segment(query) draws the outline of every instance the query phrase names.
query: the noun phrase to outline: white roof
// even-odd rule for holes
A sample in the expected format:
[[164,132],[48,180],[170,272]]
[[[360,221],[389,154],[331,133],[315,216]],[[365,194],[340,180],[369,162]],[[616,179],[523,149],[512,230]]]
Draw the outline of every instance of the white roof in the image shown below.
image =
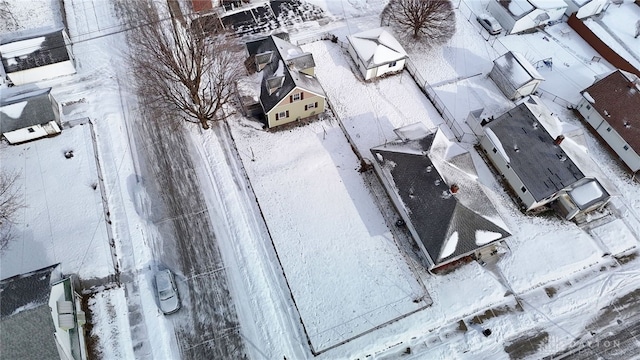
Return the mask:
[[368,69],[406,58],[407,54],[398,41],[388,32],[381,28],[377,28],[348,36],[349,41],[360,58]]
[[539,9],[549,9],[566,8],[569,6],[562,0],[529,0],[530,3],[534,6]]

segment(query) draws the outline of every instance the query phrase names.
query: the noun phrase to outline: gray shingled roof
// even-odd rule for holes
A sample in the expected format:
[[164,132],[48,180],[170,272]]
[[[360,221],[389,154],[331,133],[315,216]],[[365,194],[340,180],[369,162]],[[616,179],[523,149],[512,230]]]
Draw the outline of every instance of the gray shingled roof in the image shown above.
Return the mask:
[[[0,51],[2,58],[2,63],[6,73],[11,73],[51,64],[62,62],[70,59],[65,44],[62,27],[45,27],[47,28],[30,29],[18,32],[8,34],[0,35]],[[39,39],[42,41],[33,41]]]
[[[250,42],[246,44],[249,55],[262,54],[271,51],[274,55],[262,71],[263,76],[262,81],[260,99],[265,112],[270,111],[295,88],[299,87],[310,92],[323,96],[326,96],[319,82],[315,77],[305,74],[299,71],[316,66],[315,65],[312,54],[304,52],[301,48],[290,43],[276,36],[270,36],[263,39]],[[284,75],[284,80],[282,86],[271,94],[269,90],[269,85],[270,79]]]
[[51,273],[58,265],[55,265],[26,274],[16,276],[0,281],[0,337],[2,346],[0,348],[0,359],[59,359],[58,353],[54,338],[55,329],[48,304],[51,288],[50,283]]
[[28,86],[29,87],[14,87],[2,91],[2,97],[0,100],[0,133],[4,133],[31,126],[43,124],[58,120],[49,95],[52,88],[40,89]]
[[491,129],[499,140],[508,158],[511,167],[525,185],[527,189],[536,200],[540,201],[573,184],[585,176],[559,145],[554,145],[554,140],[524,102],[489,123],[484,127]]
[[[398,197],[404,205],[404,210],[417,234],[420,242],[434,266],[440,265],[469,254],[488,243],[510,236],[508,232],[485,215],[478,213],[477,209],[487,206],[492,209],[488,213],[497,217],[497,213],[486,196],[480,191],[475,191],[468,199],[462,200],[460,196],[466,196],[459,192],[468,189],[480,189],[476,184],[467,184],[459,183],[460,189],[456,195],[451,195],[450,186],[440,173],[443,169],[448,175],[449,180],[455,179],[459,180],[464,177],[453,175],[451,171],[461,172],[452,166],[447,167],[439,161],[433,161],[429,156],[436,134],[431,134],[419,140],[393,142],[370,149],[382,171],[381,177],[385,177],[391,187],[386,190]],[[492,236],[493,240],[486,242],[479,241],[485,235]],[[457,236],[457,242],[451,240]],[[477,204],[470,204],[473,200]]]

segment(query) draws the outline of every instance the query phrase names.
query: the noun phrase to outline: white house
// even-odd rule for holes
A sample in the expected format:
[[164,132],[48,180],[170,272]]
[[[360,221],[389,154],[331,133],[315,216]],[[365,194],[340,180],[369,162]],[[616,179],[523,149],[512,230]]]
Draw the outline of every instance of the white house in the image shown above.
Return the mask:
[[516,52],[510,51],[494,60],[494,64],[489,76],[497,85],[507,98],[514,100],[533,94],[534,94],[540,84],[544,79],[534,67],[529,62],[524,56]]
[[520,201],[524,211],[533,211],[545,207],[555,207],[567,220],[604,206],[609,200],[609,194],[596,179],[586,177],[560,146],[565,137],[561,135],[554,139],[545,128],[545,124],[550,124],[549,118],[554,116],[536,97],[531,97],[499,117],[486,123],[483,128],[484,132],[480,145],[495,168],[504,178]]
[[632,172],[637,173],[640,169],[640,79],[635,75],[622,70],[617,70],[596,80],[594,84],[582,91],[582,100],[577,104],[577,109],[584,119],[607,144]]
[[382,28],[378,28],[358,33],[347,37],[349,45],[348,50],[351,56],[357,65],[365,80],[367,80],[387,74],[401,71],[404,68],[407,54],[398,41],[388,32]]
[[14,85],[20,85],[71,74],[76,72],[69,39],[63,28],[46,27],[46,28],[31,29],[7,34],[0,35],[0,54],[5,74]]
[[51,88],[41,89],[14,87],[2,91],[2,97],[0,100],[0,132],[5,139],[11,144],[21,143],[43,137],[56,135],[61,133],[61,127],[59,111],[59,106],[51,94]]
[[551,22],[561,20],[568,6],[563,0],[490,0],[487,9],[496,19],[500,23],[507,34],[512,34],[532,29],[536,27],[545,25]]
[[604,10],[605,6],[609,0],[565,0],[568,6],[565,12],[566,16],[570,16],[575,13],[577,18],[581,19],[598,14]]

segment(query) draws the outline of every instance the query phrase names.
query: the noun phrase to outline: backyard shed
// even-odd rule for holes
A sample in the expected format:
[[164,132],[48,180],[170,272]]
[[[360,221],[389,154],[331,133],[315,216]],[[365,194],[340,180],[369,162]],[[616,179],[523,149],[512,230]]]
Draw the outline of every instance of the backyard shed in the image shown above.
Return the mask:
[[348,50],[358,68],[365,80],[367,80],[387,74],[402,71],[405,65],[407,54],[398,41],[387,31],[382,28],[378,28],[361,32],[347,37],[348,41]]
[[32,29],[0,35],[0,53],[4,72],[14,85],[20,85],[71,74],[76,72],[69,39],[63,27],[47,27],[45,28]]
[[529,62],[524,56],[516,52],[509,51],[493,61],[494,64],[489,76],[508,99],[515,100],[535,93],[539,85],[544,79],[534,67]]
[[61,125],[60,121],[59,108],[57,103],[51,94],[51,88],[42,89],[30,88],[14,87],[3,91],[0,101],[0,132],[5,139],[11,144],[21,143],[43,137],[56,135],[61,133]]

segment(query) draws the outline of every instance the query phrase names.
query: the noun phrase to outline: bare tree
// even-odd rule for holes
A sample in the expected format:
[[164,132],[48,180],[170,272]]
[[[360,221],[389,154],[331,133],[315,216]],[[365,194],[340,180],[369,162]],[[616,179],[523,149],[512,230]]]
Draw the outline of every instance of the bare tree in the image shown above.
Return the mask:
[[435,45],[444,43],[452,37],[455,32],[455,15],[452,4],[449,0],[390,0],[381,15],[381,24],[390,26],[401,36],[405,37],[414,42],[418,40],[428,44]]
[[0,0],[0,21],[4,25],[0,26],[0,30],[7,31],[15,31],[18,27],[18,22],[11,10],[9,4],[6,0]]
[[166,111],[177,110],[185,120],[199,124],[207,130],[211,121],[220,120],[231,113],[224,110],[232,99],[235,83],[241,74],[241,63],[235,53],[239,46],[233,38],[224,34],[214,34],[206,36],[201,32],[189,28],[188,21],[178,21],[169,8],[169,15],[163,17],[151,1],[133,1],[128,9],[134,21],[140,25],[130,36],[131,59],[137,86],[149,101],[146,105]]
[[17,173],[0,172],[0,253],[6,250],[14,235],[12,229],[16,221],[16,214],[19,209],[24,208],[24,204],[16,187],[19,176]]

